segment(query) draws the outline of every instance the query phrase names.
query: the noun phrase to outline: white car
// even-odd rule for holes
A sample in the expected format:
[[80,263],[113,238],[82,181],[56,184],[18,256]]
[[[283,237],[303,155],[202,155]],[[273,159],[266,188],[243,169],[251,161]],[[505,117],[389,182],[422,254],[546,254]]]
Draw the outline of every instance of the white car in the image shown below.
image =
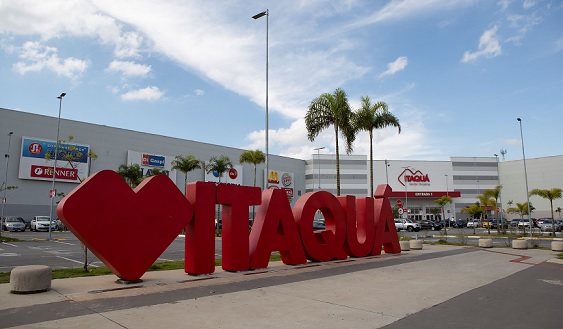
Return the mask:
[[479,227],[479,220],[477,219],[469,219],[469,220],[466,225],[468,229],[469,228],[475,228]]
[[2,229],[5,230],[14,232],[17,231],[25,231],[26,226],[25,223],[22,218],[18,217],[7,217],[2,220]]
[[31,222],[30,227],[31,231],[48,231],[49,229],[49,223],[51,222],[51,229],[52,231],[57,229],[57,225],[56,221],[51,221],[50,218],[49,216],[34,216],[34,217]]
[[554,228],[556,232],[561,231],[561,227],[557,220],[553,226],[551,219],[545,219],[539,226],[541,231],[544,232],[551,232],[553,229]]

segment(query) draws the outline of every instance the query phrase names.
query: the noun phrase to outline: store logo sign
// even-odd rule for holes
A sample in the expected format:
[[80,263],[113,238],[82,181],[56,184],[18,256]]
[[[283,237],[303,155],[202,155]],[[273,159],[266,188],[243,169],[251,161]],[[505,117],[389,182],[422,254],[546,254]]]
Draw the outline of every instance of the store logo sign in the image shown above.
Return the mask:
[[160,156],[147,154],[142,154],[142,165],[144,166],[159,167],[164,167],[165,165],[165,158],[164,156]]
[[417,185],[429,185],[430,181],[428,174],[424,174],[419,170],[415,170],[410,168],[406,168],[398,177],[398,180],[401,185],[406,186],[407,183],[411,184],[414,183]]

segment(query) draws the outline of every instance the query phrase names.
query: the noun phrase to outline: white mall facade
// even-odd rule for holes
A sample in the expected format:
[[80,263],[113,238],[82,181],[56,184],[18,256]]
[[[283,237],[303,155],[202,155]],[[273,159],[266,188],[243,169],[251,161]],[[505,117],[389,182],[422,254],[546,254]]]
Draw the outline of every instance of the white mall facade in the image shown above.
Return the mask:
[[[501,198],[503,210],[508,207],[508,202],[526,203],[524,164],[522,160],[504,161],[492,157],[451,157],[449,161],[392,160],[374,160],[373,165],[374,185],[389,184],[392,189],[391,201],[393,206],[399,202],[412,218],[434,218],[442,209],[433,201],[444,195],[452,197],[453,203],[446,206],[446,218],[468,218],[460,209],[477,202],[476,196],[498,185],[502,185]],[[120,165],[139,164],[145,173],[156,168],[167,171],[180,190],[184,190],[184,174],[170,169],[174,156],[191,154],[204,162],[213,156],[227,155],[235,165],[235,174],[221,181],[251,186],[254,180],[253,165],[238,163],[239,155],[246,150],[86,123],[60,119],[60,140],[68,140],[68,136],[74,136],[61,151],[71,152],[79,147],[82,152],[93,151],[99,156],[94,160],[84,157],[76,162],[76,168],[65,168],[64,161],[58,160],[56,188],[58,192],[68,193],[77,186],[81,178],[104,169],[117,170]],[[46,159],[45,154],[51,152],[56,140],[57,118],[0,108],[0,154],[4,155],[0,164],[1,186],[16,186],[16,189],[0,191],[3,215],[30,218],[37,215],[49,215],[51,200],[49,196],[52,184],[53,161]],[[293,204],[304,193],[321,190],[336,193],[336,160],[334,154],[312,154],[310,159],[304,160],[273,155],[269,156],[270,181],[267,186],[285,189]],[[369,163],[367,155],[340,155],[341,195],[369,196]],[[563,155],[526,160],[528,189],[549,189],[563,186],[563,178],[559,171],[563,166]],[[529,199],[535,209],[532,218],[551,217],[549,201],[533,196]],[[187,181],[212,181],[217,178],[201,169],[187,174]],[[265,182],[265,165],[257,165],[257,182]],[[563,207],[563,199],[554,200],[554,208]],[[517,215],[506,215],[511,218]]]

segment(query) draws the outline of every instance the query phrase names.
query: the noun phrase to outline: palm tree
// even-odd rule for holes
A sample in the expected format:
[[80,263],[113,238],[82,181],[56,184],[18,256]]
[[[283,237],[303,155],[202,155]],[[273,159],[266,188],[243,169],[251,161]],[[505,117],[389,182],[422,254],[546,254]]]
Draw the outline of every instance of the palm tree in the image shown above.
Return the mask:
[[[511,207],[507,208],[507,212],[510,213],[515,213],[519,214],[520,218],[520,220],[522,220],[524,215],[528,215],[529,214],[528,209],[528,204],[527,202],[525,203],[516,203],[516,207]],[[532,229],[533,222],[532,224],[531,222],[531,218],[530,221],[530,229]],[[525,226],[522,226],[524,233],[525,235]],[[508,205],[512,204],[512,201],[509,201]],[[532,210],[534,209],[532,205]]]
[[354,113],[352,123],[355,131],[366,131],[369,133],[370,145],[370,194],[372,197],[374,193],[373,176],[373,133],[374,129],[382,129],[391,126],[397,127],[400,135],[401,129],[398,118],[388,111],[388,107],[386,103],[380,102],[373,104],[368,96],[361,97],[362,106]]
[[206,173],[218,172],[219,183],[221,183],[221,177],[222,179],[224,173],[232,169],[233,169],[234,166],[229,157],[225,155],[223,155],[219,157],[218,158],[214,156],[210,158],[206,166],[205,167]]
[[[477,203],[472,205],[461,209],[461,212],[466,213],[470,215],[472,219],[479,218],[481,215],[483,211],[482,207]],[[477,226],[473,225],[473,234],[476,234],[476,227]]]
[[[481,219],[481,223],[484,220],[487,215],[487,207],[490,206],[495,206],[496,204],[495,200],[488,195],[487,193],[482,193],[484,194],[479,195],[478,194],[476,198],[479,200],[480,205],[483,207],[483,215]],[[491,225],[488,225],[488,234],[490,234],[490,229]]]
[[553,205],[553,200],[556,199],[560,199],[562,196],[562,189],[560,188],[554,188],[550,189],[534,189],[528,193],[530,196],[535,195],[545,199],[548,199],[550,203],[551,216],[552,220],[552,232],[555,237],[555,223]]
[[177,170],[185,174],[184,185],[184,194],[186,194],[187,184],[187,176],[188,172],[201,168],[200,160],[196,159],[194,155],[189,154],[184,157],[180,155],[176,156],[174,160],[171,162],[172,166],[171,170]]
[[241,164],[246,163],[253,164],[254,168],[254,182],[253,186],[256,186],[256,179],[257,165],[265,162],[265,154],[260,150],[248,150],[243,152],[240,156],[239,161]]
[[[493,199],[494,199],[494,205],[495,209],[498,208],[498,201],[502,187],[501,185],[497,185],[494,189],[485,190],[483,194]],[[498,235],[502,234],[501,233],[502,223],[502,215],[499,221],[499,212],[502,212],[502,204],[500,208],[500,211],[497,211],[497,221],[498,229],[497,227]]]
[[559,219],[561,219],[561,213],[562,209],[561,207],[557,207],[555,210],[555,213],[556,211],[559,215]]
[[133,164],[129,166],[123,164],[118,167],[117,173],[125,179],[125,180],[129,185],[129,186],[133,188],[140,184],[143,178],[142,172],[141,168],[139,164]]
[[337,88],[333,94],[325,93],[311,101],[305,116],[305,122],[308,133],[308,138],[311,142],[319,135],[321,131],[333,124],[336,142],[335,146],[336,152],[336,195],[340,196],[340,177],[339,154],[339,134],[341,134],[346,143],[346,153],[349,154],[352,152],[352,145],[355,139],[355,136],[351,122],[352,115],[352,111],[348,102],[347,95],[341,88]]
[[[228,171],[234,167],[229,157],[225,155],[218,157],[218,158],[214,156],[210,158],[210,159],[205,167],[206,173],[218,172],[219,184],[221,183],[221,178],[224,173]],[[217,210],[216,235],[219,236],[219,226],[220,210],[220,206],[221,205],[217,204]]]
[[434,202],[440,205],[442,209],[442,217],[444,220],[444,235],[446,238],[447,241],[447,234],[446,223],[445,219],[444,206],[449,203],[450,205],[452,202],[452,198],[451,198],[448,196],[442,196],[442,197],[436,200],[434,200]]

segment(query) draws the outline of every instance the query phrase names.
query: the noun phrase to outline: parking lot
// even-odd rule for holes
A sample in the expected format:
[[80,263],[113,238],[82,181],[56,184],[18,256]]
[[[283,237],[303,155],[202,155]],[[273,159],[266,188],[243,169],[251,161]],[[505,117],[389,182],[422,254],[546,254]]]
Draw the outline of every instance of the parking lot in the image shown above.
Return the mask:
[[[53,231],[51,235],[52,240],[48,240],[49,232],[26,232],[2,232],[2,236],[16,238],[23,241],[17,242],[4,242],[0,243],[0,272],[8,272],[16,266],[29,265],[45,265],[55,268],[79,268],[83,267],[84,261],[84,250],[82,245],[78,239],[69,231]],[[179,235],[171,244],[157,261],[184,260],[184,237]],[[89,266],[93,267],[104,266],[102,262],[88,250],[87,256]],[[217,239],[216,246],[216,257],[220,258],[221,252],[221,241]]]

